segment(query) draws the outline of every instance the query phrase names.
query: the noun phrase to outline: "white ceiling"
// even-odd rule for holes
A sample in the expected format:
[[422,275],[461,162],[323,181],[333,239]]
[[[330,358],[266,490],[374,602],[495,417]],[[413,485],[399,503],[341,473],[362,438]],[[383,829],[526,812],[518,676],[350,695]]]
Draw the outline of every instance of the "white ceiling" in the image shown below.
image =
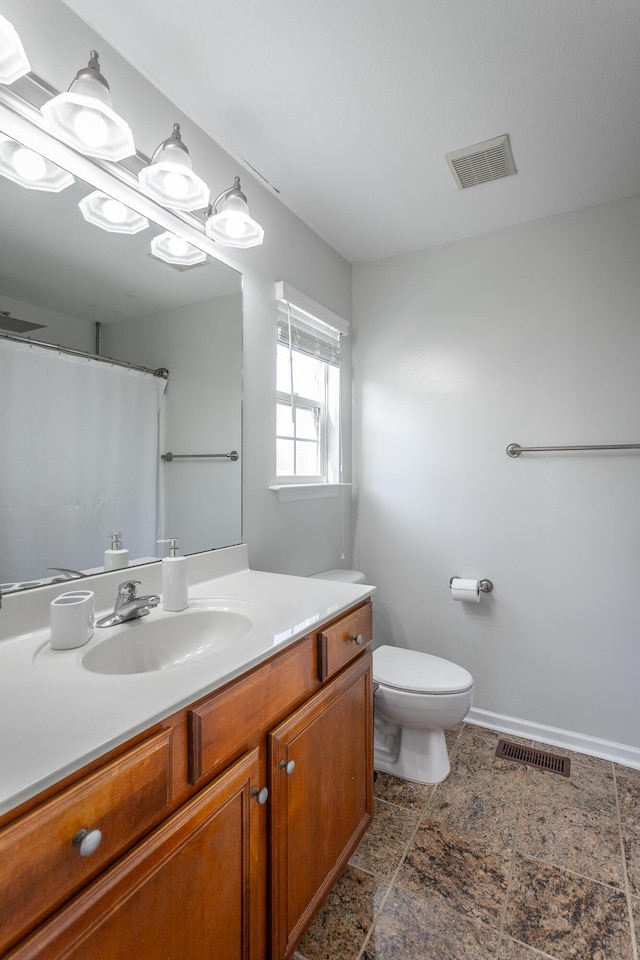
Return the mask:
[[[347,259],[354,263],[390,256],[640,192],[640,0],[202,0],[108,0],[64,0],[76,12],[233,156],[257,170],[279,192],[280,200]],[[505,133],[509,134],[518,175],[459,192],[443,154]]]

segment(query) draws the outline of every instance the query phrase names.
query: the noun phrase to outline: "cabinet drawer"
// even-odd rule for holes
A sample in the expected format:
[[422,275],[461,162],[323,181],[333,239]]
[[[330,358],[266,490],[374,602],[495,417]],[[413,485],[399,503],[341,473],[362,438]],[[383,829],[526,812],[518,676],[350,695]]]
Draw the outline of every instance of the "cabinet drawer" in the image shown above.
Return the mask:
[[278,722],[319,686],[313,638],[307,637],[248,676],[238,680],[219,692],[212,695],[189,711],[189,782],[195,785],[204,777],[220,770],[252,745],[256,737]]
[[[85,883],[132,845],[162,818],[171,801],[171,730],[164,730],[157,733],[0,831],[0,898],[3,920],[0,930],[0,953],[66,900]],[[83,857],[73,839],[81,829],[102,831],[102,838],[95,852]]]
[[338,671],[361,652],[372,640],[372,605],[368,601],[366,604],[338,621],[318,634],[318,658],[320,679],[323,681]]

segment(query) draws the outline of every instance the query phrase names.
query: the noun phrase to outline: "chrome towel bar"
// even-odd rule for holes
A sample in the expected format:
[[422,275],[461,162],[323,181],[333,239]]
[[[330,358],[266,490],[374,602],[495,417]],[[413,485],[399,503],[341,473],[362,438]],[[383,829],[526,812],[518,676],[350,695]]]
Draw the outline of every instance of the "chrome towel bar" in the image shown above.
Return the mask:
[[236,461],[240,458],[237,450],[233,450],[229,453],[195,454],[184,454],[180,455],[169,452],[161,455],[161,459],[166,462],[171,462],[178,459],[227,459],[232,461]]
[[518,458],[522,452],[545,452],[568,451],[589,451],[612,450],[631,450],[640,449],[640,444],[622,444],[600,445],[557,446],[547,446],[523,447],[516,443],[511,443],[506,448],[507,455],[512,458]]

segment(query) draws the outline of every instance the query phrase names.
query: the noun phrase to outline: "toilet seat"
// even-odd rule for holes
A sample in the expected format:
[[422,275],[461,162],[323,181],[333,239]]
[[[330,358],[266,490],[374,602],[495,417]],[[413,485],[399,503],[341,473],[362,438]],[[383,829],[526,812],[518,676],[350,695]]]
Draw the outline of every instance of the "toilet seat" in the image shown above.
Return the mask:
[[417,651],[383,645],[374,650],[373,659],[373,668],[374,680],[385,685],[403,691],[435,695],[465,692],[473,686],[473,677],[466,669],[443,658]]

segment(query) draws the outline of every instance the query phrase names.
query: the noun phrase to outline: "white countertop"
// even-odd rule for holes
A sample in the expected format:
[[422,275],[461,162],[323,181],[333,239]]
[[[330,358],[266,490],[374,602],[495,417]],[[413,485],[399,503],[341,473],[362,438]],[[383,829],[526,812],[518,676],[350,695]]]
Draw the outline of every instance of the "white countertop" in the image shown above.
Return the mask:
[[[110,629],[96,630],[90,642],[76,650],[54,651],[49,647],[50,628],[41,624],[52,598],[77,584],[56,585],[57,589],[41,588],[18,599],[10,612],[11,622],[21,629],[20,635],[0,637],[0,813],[6,812],[141,731],[239,675],[373,593],[373,586],[260,572],[246,567],[246,547],[229,548],[229,564],[223,555],[228,551],[214,551],[209,566],[217,574],[226,567],[232,571],[190,584],[189,597],[242,600],[258,605],[262,612],[249,644],[243,642],[211,656],[156,671],[124,675],[107,675],[89,672],[80,661],[89,649],[107,639]],[[134,575],[143,581],[139,593],[158,592],[159,563],[147,568],[137,568]],[[103,576],[96,588],[96,613],[108,612],[113,607],[99,604],[107,594]],[[207,570],[206,555],[200,555],[189,566],[190,580]],[[107,582],[114,597],[113,584],[127,576],[122,569]],[[158,607],[144,620],[165,615]],[[95,589],[92,581],[84,580],[83,588]]]

